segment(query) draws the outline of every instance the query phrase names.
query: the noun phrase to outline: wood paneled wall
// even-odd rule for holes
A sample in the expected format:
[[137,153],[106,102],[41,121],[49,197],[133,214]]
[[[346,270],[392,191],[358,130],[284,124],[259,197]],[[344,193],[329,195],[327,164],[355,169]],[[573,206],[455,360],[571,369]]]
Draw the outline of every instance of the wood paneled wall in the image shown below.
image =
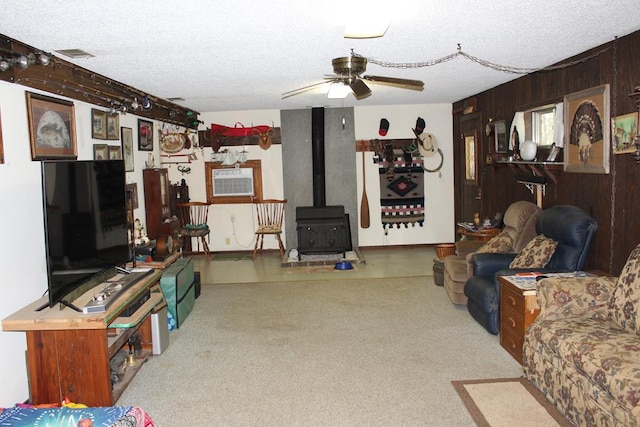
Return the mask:
[[[516,111],[563,100],[565,95],[604,84],[610,84],[611,104],[611,115],[622,115],[636,111],[635,103],[628,96],[640,82],[640,56],[637,48],[640,44],[640,30],[561,62],[565,63],[589,56],[608,47],[606,51],[582,63],[558,70],[533,73],[496,87],[454,104],[454,134],[459,141],[454,142],[456,207],[456,221],[470,221],[474,212],[480,212],[482,217],[493,216],[495,212],[503,212],[512,202],[523,199],[535,202],[535,198],[525,186],[516,182],[510,169],[502,165],[486,165],[486,156],[494,152],[493,136],[487,137],[484,130],[489,120],[507,120],[507,130]],[[615,155],[610,156],[611,173],[607,174],[560,173],[559,183],[547,185],[543,208],[564,204],[577,205],[598,221],[598,229],[585,269],[602,270],[618,276],[631,250],[640,242],[640,168],[632,154]],[[475,127],[480,141],[478,145],[479,177],[477,186],[464,182],[464,144],[459,140],[464,128]],[[477,103],[476,114],[465,115],[461,112],[472,100]]]

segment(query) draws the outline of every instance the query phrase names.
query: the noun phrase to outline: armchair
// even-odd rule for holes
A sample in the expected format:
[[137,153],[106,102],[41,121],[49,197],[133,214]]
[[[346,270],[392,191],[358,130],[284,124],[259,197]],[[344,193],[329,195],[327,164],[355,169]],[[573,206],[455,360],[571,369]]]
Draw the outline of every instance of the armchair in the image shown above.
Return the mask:
[[[464,289],[466,282],[473,274],[473,270],[469,261],[472,254],[486,243],[472,240],[461,240],[456,243],[456,254],[445,257],[444,262],[444,288],[451,302],[458,305],[467,305],[467,298],[464,294]],[[509,206],[505,212],[503,232],[507,232],[513,241],[513,251],[517,253],[536,235],[535,221],[542,210],[536,204],[526,201],[516,201]]]
[[471,256],[471,263],[473,267],[473,276],[467,280],[464,289],[464,293],[467,297],[467,307],[472,317],[491,333],[497,335],[499,331],[499,282],[496,276],[514,274],[519,271],[534,271],[548,272],[577,271],[583,269],[594,234],[597,228],[597,222],[578,207],[566,205],[558,205],[541,212],[536,221],[536,231],[538,235],[543,235],[559,243],[547,264],[542,269],[537,267],[516,269],[510,269],[509,266],[516,257],[517,253],[503,254],[477,253]]

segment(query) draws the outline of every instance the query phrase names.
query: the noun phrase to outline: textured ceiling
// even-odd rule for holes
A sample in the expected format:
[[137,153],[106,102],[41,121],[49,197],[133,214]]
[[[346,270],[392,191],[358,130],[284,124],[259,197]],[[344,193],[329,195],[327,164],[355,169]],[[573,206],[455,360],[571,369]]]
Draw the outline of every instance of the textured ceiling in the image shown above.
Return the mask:
[[250,0],[212,1],[138,0],[83,1],[65,0],[44,3],[27,0],[1,0],[0,33],[45,51],[78,48],[96,55],[88,59],[62,58],[161,98],[181,97],[179,104],[203,112],[268,109],[294,109],[315,106],[338,107],[342,106],[432,103],[451,103],[518,77],[482,66],[462,57],[434,66],[406,69],[384,67],[369,63],[366,74],[424,80],[425,86],[423,93],[370,83],[373,95],[358,102],[351,94],[344,100],[327,100],[325,85],[301,95],[282,100],[281,93],[321,81],[324,75],[332,73],[331,59],[348,55],[351,50],[370,59],[396,63],[426,62],[455,53],[459,43],[463,52],[495,63],[517,67],[543,67],[640,29],[639,0],[618,0],[614,3],[603,0],[542,0],[521,2],[510,0],[479,1],[475,0],[438,1],[434,0],[385,2],[378,8],[392,19],[384,37],[364,40],[343,38],[347,5],[361,7],[360,12],[376,10],[375,1],[307,0],[288,0],[265,2]]

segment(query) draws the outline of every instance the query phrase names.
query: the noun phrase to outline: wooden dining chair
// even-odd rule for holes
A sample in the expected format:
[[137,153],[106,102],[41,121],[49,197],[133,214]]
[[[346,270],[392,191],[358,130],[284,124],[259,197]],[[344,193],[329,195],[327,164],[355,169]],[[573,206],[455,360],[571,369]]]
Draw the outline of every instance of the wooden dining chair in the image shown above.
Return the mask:
[[[181,227],[179,232],[179,236],[182,241],[182,248],[185,248],[185,239],[196,239],[196,250],[191,249],[190,253],[199,253],[203,252],[209,259],[210,252],[207,240],[209,236],[210,230],[208,223],[208,211],[210,204],[206,202],[189,202],[185,203],[177,203],[176,207],[178,211],[178,217],[180,221]],[[202,244],[202,252],[200,247]]]
[[281,238],[282,230],[282,226],[284,215],[284,210],[287,200],[271,199],[254,201],[257,217],[256,241],[253,253],[253,259],[255,260],[258,250],[262,253],[263,247],[264,235],[274,235],[277,239],[279,246],[281,256],[284,256],[285,249]]

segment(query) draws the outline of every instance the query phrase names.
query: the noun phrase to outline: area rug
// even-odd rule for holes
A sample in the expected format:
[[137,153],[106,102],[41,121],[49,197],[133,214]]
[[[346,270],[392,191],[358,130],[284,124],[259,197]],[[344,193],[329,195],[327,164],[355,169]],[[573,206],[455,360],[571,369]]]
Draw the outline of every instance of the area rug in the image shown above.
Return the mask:
[[416,157],[409,156],[406,158],[402,156],[398,157],[395,154],[379,162],[380,195],[382,224],[384,229],[395,227],[399,229],[402,224],[407,229],[410,223],[413,227],[417,224],[422,226],[424,222],[424,176],[420,156]]
[[488,426],[496,427],[501,426],[571,426],[570,422],[555,408],[551,402],[526,379],[522,378],[512,378],[460,381],[452,381],[452,384],[460,396],[470,414],[479,427]]

